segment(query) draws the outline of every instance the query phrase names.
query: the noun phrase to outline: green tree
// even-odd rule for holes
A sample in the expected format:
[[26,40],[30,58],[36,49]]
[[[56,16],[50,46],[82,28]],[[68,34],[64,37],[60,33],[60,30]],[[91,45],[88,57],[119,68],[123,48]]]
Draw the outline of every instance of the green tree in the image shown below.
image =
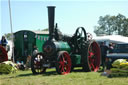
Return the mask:
[[4,35],[8,40],[12,40],[12,34],[10,33],[6,33],[8,34],[4,34]]
[[100,16],[99,19],[98,23],[99,25],[94,27],[94,32],[97,36],[105,34],[106,35],[118,34],[119,35],[128,36],[128,17],[127,19],[124,15],[120,14],[116,15],[118,16],[113,16],[107,15],[103,17],[104,16]]
[[40,31],[49,31],[49,29],[47,28],[44,29]]

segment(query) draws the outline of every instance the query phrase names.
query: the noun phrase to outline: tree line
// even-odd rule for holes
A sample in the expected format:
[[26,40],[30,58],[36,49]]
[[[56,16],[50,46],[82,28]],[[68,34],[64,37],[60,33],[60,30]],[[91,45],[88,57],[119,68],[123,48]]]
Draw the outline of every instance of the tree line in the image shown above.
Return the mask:
[[110,35],[115,34],[119,35],[128,36],[128,17],[127,19],[124,15],[120,14],[116,15],[118,16],[109,16],[111,15],[100,16],[98,22],[98,26],[95,26],[94,28],[94,32],[97,36],[104,35]]

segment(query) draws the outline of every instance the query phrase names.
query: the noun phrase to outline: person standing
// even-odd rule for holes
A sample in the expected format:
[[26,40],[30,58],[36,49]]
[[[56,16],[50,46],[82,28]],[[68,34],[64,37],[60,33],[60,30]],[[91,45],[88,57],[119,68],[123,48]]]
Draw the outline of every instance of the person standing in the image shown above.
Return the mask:
[[38,48],[35,46],[34,45],[33,56],[35,56],[38,52]]
[[1,44],[5,49],[7,44],[8,43],[6,39],[5,40],[5,36],[2,36],[1,43]]
[[26,69],[30,68],[31,66],[31,56],[29,54],[27,57],[26,65]]
[[110,43],[109,46],[109,53],[113,53],[113,48],[114,50],[113,43]]
[[100,49],[101,47],[101,66],[103,66],[103,71],[104,71],[106,64],[105,60],[106,60],[107,51],[109,50],[108,46],[105,45],[105,42],[101,42]]

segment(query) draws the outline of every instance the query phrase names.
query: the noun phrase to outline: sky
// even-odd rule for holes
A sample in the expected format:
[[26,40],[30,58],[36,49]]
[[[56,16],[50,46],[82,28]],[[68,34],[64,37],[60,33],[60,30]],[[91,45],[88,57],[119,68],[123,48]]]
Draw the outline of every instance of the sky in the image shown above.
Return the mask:
[[[48,19],[47,6],[56,6],[55,11],[55,23],[58,23],[58,27],[62,33],[67,34],[74,34],[78,26],[79,27],[83,27],[87,30],[85,31],[88,32],[95,36],[94,32],[94,26],[95,26],[99,25],[97,23],[99,19],[100,16],[104,16],[108,14],[111,15],[118,15],[119,13],[127,17],[128,19],[128,0],[10,0],[11,5],[12,23],[13,32],[16,32],[20,30],[36,30],[48,28]],[[11,33],[10,21],[9,12],[8,0],[0,0],[0,7],[1,5],[0,14],[0,28],[1,26],[0,32],[0,36],[4,35],[6,33]]]

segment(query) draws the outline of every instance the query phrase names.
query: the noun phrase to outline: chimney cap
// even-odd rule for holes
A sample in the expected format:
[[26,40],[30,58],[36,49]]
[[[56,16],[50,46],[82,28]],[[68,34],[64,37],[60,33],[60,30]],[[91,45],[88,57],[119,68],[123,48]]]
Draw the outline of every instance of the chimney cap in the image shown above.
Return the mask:
[[47,6],[47,8],[55,8],[57,6]]

